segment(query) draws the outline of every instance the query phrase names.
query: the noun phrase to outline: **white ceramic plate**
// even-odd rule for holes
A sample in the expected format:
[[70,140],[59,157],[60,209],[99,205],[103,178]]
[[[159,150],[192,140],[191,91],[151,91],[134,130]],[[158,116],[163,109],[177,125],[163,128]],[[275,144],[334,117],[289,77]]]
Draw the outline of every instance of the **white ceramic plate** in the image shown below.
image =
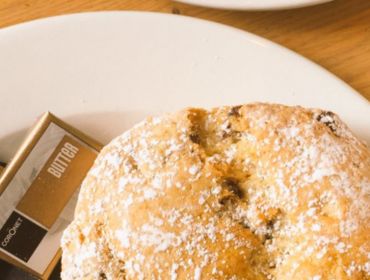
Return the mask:
[[274,10],[283,9],[296,8],[315,5],[332,1],[334,0],[174,0],[176,1],[195,5],[222,9],[243,10]]
[[358,135],[370,141],[370,107],[368,102],[347,85],[326,71],[298,55],[269,41],[245,32],[222,25],[186,17],[162,14],[133,12],[101,12],[57,17],[31,22],[0,30],[0,98],[1,102],[0,149],[0,160],[9,160],[23,137],[26,128],[44,111],[49,110],[99,140],[106,142],[146,116],[176,110],[188,106],[208,107],[257,101],[265,101],[324,108],[337,112],[352,128]]

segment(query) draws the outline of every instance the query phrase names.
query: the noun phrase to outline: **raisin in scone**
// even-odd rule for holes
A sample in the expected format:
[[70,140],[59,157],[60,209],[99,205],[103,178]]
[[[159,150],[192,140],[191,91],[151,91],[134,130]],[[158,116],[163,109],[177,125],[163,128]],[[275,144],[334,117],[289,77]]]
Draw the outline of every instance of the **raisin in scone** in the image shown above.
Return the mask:
[[318,110],[267,104],[250,104],[236,107],[221,107],[210,110],[190,109],[162,117],[149,118],[114,140],[103,149],[82,185],[74,220],[64,233],[63,240],[62,276],[63,280],[82,279],[196,279],[245,279],[308,280],[370,279],[370,255],[369,226],[370,152],[366,145],[357,139],[334,113]]

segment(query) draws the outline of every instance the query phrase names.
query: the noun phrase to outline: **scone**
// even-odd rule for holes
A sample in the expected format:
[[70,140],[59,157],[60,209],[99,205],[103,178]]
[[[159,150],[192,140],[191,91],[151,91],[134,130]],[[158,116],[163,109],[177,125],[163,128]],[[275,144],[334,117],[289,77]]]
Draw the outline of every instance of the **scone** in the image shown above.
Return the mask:
[[63,240],[62,276],[63,280],[82,279],[124,279],[128,280],[147,279],[232,279],[321,280],[370,279],[369,207],[370,203],[370,152],[366,145],[357,139],[335,114],[319,110],[268,104],[250,104],[241,106],[216,108],[211,110],[191,109],[157,118],[149,118],[114,140],[103,149],[82,185],[74,220],[64,233]]

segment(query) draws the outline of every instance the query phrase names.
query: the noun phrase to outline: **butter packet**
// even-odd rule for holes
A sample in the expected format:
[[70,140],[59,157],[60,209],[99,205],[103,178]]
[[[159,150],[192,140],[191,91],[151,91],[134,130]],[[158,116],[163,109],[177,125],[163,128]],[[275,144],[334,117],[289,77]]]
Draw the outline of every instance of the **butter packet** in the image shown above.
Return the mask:
[[0,258],[33,274],[42,279],[47,279],[60,259],[61,254],[60,241],[63,231],[73,219],[74,211],[80,186],[86,174],[92,165],[102,145],[49,113],[45,113],[30,132],[12,160],[1,174],[0,181]]

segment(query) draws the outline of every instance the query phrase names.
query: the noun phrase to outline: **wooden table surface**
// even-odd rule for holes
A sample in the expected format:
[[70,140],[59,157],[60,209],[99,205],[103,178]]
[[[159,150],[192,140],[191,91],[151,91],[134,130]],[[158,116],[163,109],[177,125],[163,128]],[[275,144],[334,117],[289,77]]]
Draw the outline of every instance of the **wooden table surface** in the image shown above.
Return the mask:
[[112,10],[141,10],[180,14],[215,21],[239,28],[265,37],[285,46],[303,55],[319,64],[338,76],[357,90],[370,101],[370,0],[335,0],[329,3],[312,7],[282,11],[248,12],[219,10],[197,7],[173,2],[169,0],[0,0],[0,27],[4,27],[34,19],[63,14],[89,11]]

